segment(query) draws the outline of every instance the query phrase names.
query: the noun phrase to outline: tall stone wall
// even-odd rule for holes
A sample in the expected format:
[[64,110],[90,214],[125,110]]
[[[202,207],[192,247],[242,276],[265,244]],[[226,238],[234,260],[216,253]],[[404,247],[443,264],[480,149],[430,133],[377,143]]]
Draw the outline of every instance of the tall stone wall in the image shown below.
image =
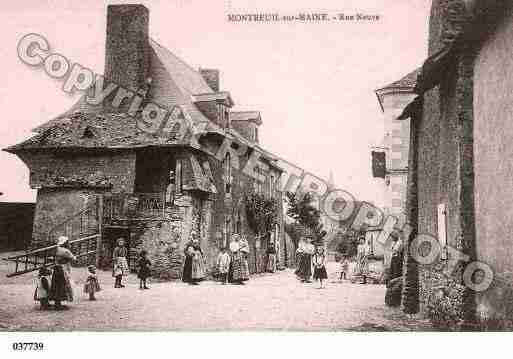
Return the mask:
[[48,244],[48,233],[50,229],[85,208],[89,200],[95,200],[95,195],[108,191],[119,192],[132,192],[135,179],[135,153],[128,151],[115,151],[100,153],[83,153],[79,154],[64,151],[60,152],[35,152],[18,154],[30,169],[30,183],[32,188],[38,188],[37,200],[34,217],[32,247],[37,247]]
[[[418,126],[418,167],[417,178],[418,200],[418,234],[427,234],[438,239],[437,216],[437,208],[440,203],[446,206],[446,221],[447,245],[474,258],[475,239],[473,209],[473,154],[472,150],[473,100],[473,65],[472,49],[467,47],[452,58],[452,62],[444,70],[443,79],[437,87],[424,94],[423,116]],[[450,268],[448,260],[440,258],[432,265],[419,265],[420,301],[421,310],[440,324],[459,327],[469,320],[473,313],[473,294],[462,285],[462,272],[465,262],[460,262],[456,267]],[[442,48],[453,38],[459,27],[466,19],[467,14],[460,1],[444,0],[433,1],[430,26],[429,54],[433,54]]]
[[476,245],[477,259],[486,263],[494,270],[494,282],[490,289],[477,295],[477,308],[478,316],[486,321],[496,321],[499,325],[512,327],[513,322],[513,240],[511,236],[513,225],[509,215],[513,208],[513,189],[510,184],[513,172],[513,149],[511,145],[513,138],[513,128],[511,120],[513,113],[513,83],[508,75],[513,69],[513,62],[510,55],[513,50],[513,13],[510,8],[504,15],[505,19],[496,30],[482,45],[476,59],[474,69],[474,102],[475,120],[474,125],[475,191]]

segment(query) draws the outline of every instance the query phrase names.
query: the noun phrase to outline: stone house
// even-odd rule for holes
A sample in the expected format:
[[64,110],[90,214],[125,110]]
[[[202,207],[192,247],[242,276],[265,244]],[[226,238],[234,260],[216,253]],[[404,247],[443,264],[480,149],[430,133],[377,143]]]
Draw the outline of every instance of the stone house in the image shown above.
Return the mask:
[[[511,123],[513,82],[508,74],[513,70],[513,62],[510,55],[513,50],[513,4],[507,1],[433,0],[429,28],[429,57],[424,64],[415,87],[416,99],[406,107],[400,119],[411,118],[411,127],[408,184],[408,217],[413,229],[412,238],[418,233],[429,234],[437,239],[441,250],[436,263],[432,265],[419,265],[408,256],[405,262],[405,289],[403,293],[403,305],[406,311],[411,313],[419,310],[431,317],[446,318],[445,322],[457,327],[498,328],[511,327],[513,316],[513,263],[512,259],[513,245],[510,238],[513,228],[509,215],[513,208],[511,180],[513,151],[513,127]],[[480,271],[481,275],[476,277],[471,275]],[[443,268],[449,269],[449,273],[444,273]],[[470,263],[481,263],[476,267]],[[458,263],[453,268],[451,262]]]
[[420,69],[411,72],[399,80],[385,86],[375,91],[380,107],[383,113],[384,131],[384,136],[382,142],[371,149],[375,152],[384,152],[385,156],[385,173],[381,185],[383,189],[383,206],[382,210],[385,215],[397,215],[405,212],[408,165],[409,137],[409,120],[399,121],[394,121],[403,111],[406,106],[417,96],[413,91]]
[[[105,79],[139,94],[144,103],[153,103],[171,112],[177,118],[204,129],[195,143],[190,131],[179,137],[180,126],[175,125],[153,133],[144,130],[140,111],[131,113],[126,102],[114,107],[117,95],[114,90],[101,104],[90,104],[86,96],[65,113],[35,129],[36,136],[5,150],[18,156],[30,169],[30,187],[38,189],[33,228],[33,247],[40,247],[53,240],[58,231],[53,230],[88,206],[101,207],[103,227],[102,246],[102,263],[108,266],[115,239],[121,237],[128,239],[132,265],[139,249],[146,248],[155,265],[156,276],[176,280],[180,275],[183,247],[194,230],[198,234],[211,271],[221,247],[225,246],[233,232],[247,236],[251,250],[249,257],[250,271],[254,273],[265,271],[267,242],[274,241],[279,245],[283,239],[283,220],[282,197],[278,186],[282,170],[277,166],[275,157],[259,146],[258,128],[262,123],[259,111],[237,112],[232,110],[234,103],[229,92],[221,91],[219,70],[194,69],[149,37],[149,10],[141,5],[108,5],[107,15]],[[250,225],[246,212],[247,196],[255,192],[276,204],[277,219],[273,229],[258,237]],[[226,139],[247,146],[247,153],[236,153],[232,144],[221,162],[214,155]],[[256,150],[260,155],[253,169],[266,180],[260,181],[242,171]],[[240,163],[239,168],[234,167],[234,162]],[[71,236],[80,235],[72,231]]]

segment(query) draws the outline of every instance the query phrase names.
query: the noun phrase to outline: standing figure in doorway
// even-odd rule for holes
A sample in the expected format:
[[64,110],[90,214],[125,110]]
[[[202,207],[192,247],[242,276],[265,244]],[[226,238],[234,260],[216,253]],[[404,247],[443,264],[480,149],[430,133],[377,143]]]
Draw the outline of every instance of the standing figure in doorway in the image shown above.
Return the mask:
[[357,254],[356,263],[357,267],[356,274],[360,276],[361,280],[360,284],[367,284],[367,278],[369,270],[368,255],[369,250],[367,245],[364,237],[360,237],[358,246],[357,247]]
[[[183,269],[182,274],[182,281],[191,285],[193,284],[192,275],[192,264],[195,250],[194,249],[194,245],[193,240],[191,240],[185,245],[184,250],[184,254],[185,256]],[[191,238],[193,236],[192,232],[191,234]]]
[[52,277],[50,291],[49,300],[55,301],[55,310],[63,310],[68,308],[61,304],[63,301],[72,302],[74,297],[73,292],[73,283],[71,277],[71,262],[77,259],[69,249],[69,241],[68,237],[60,236],[57,242],[57,247],[55,257],[55,264]]
[[270,242],[268,246],[267,252],[268,258],[267,267],[267,271],[273,273],[276,271],[276,250],[275,246],[273,242]]
[[117,246],[115,248],[113,252],[113,277],[115,277],[115,283],[114,288],[123,288],[125,287],[122,283],[123,276],[129,274],[129,269],[127,260],[128,252],[127,248],[125,246],[125,242],[123,238],[118,238],[117,242]]
[[169,173],[169,183],[166,190],[166,204],[169,205],[173,205],[174,201],[175,191],[175,176],[174,171],[171,170]]

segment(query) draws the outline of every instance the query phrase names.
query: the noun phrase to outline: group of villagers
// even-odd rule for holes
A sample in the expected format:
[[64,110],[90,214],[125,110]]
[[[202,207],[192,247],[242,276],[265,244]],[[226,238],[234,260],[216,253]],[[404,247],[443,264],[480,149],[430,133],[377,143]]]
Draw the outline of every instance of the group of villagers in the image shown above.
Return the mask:
[[[249,245],[246,239],[237,234],[233,234],[228,247],[222,248],[217,260],[216,266],[220,281],[223,284],[230,283],[240,285],[249,280],[249,268],[247,258],[249,251]],[[184,247],[185,257],[185,261],[181,280],[191,285],[198,285],[206,276],[204,259],[198,238],[194,232],[191,241]]]
[[[62,236],[58,238],[55,259],[55,264],[51,270],[45,267],[40,269],[33,300],[39,301],[43,310],[53,308],[57,310],[69,309],[62,302],[72,302],[74,298],[74,285],[71,275],[71,263],[77,259],[70,249],[70,243],[68,237]],[[222,248],[216,262],[221,284],[230,283],[240,285],[249,280],[249,268],[247,258],[249,251],[248,241],[243,237],[237,234],[233,234],[228,247]],[[182,275],[182,281],[192,285],[197,285],[206,278],[207,273],[204,255],[196,232],[191,232],[191,239],[186,245],[184,249],[185,258]],[[119,238],[113,252],[112,260],[113,266],[112,275],[114,279],[114,288],[124,288],[123,279],[130,271],[128,264],[128,249],[123,238]],[[151,263],[148,258],[146,250],[139,252],[138,267],[139,289],[149,289],[147,281],[151,274]],[[91,301],[97,300],[95,294],[101,290],[95,266],[89,264],[83,290],[89,297]],[[267,271],[276,272],[276,250],[271,243],[267,252],[268,256]],[[55,302],[52,306],[49,301]]]
[[[75,296],[74,291],[74,283],[71,274],[71,263],[78,258],[71,252],[69,238],[65,236],[60,236],[57,241],[57,246],[55,254],[55,263],[52,269],[44,267],[39,270],[38,277],[34,294],[34,300],[39,301],[42,310],[54,309],[57,310],[65,310],[69,308],[61,303],[66,302],[73,302]],[[123,281],[123,277],[129,273],[128,260],[127,262],[128,252],[123,238],[119,238],[116,246],[113,251],[113,269],[112,274],[114,278],[114,288],[125,288]],[[97,300],[95,294],[101,290],[95,266],[90,264],[87,268],[86,278],[83,290],[88,296],[91,301]],[[138,266],[138,277],[140,281],[139,289],[150,289],[147,285],[147,280],[151,274],[151,262],[147,259],[147,251],[143,250],[139,253]],[[49,304],[52,300],[54,304]]]
[[320,289],[324,288],[324,282],[328,277],[325,265],[326,260],[324,251],[324,247],[321,243],[313,244],[313,237],[302,237],[299,241],[297,250],[296,251],[296,258],[297,268],[295,272],[298,279],[303,283],[311,283],[312,274],[314,280],[318,280],[320,284],[319,290]]

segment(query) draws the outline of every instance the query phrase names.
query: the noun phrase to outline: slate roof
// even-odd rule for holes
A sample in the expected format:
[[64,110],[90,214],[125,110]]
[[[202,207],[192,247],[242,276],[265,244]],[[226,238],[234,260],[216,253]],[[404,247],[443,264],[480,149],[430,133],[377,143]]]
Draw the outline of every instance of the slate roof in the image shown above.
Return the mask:
[[226,103],[230,107],[234,105],[234,104],[233,100],[232,100],[229,92],[223,91],[221,92],[198,94],[192,95],[192,100],[194,103],[199,102],[203,102],[218,101]]
[[230,121],[254,121],[259,125],[263,124],[262,123],[261,116],[259,111],[232,111],[234,112],[230,112]]
[[381,88],[376,90],[377,91],[391,89],[413,89],[415,86],[417,82],[417,78],[420,73],[421,73],[422,69],[421,67],[411,72],[399,80],[385,86]]
[[381,108],[383,111],[383,99],[382,97],[385,92],[397,90],[398,91],[411,91],[413,92],[416,86],[418,78],[422,71],[422,66],[413,71],[408,74],[399,80],[385,86],[379,89],[375,90],[376,95],[378,99]]
[[[88,104],[84,95],[79,101],[66,112],[34,129],[37,134],[22,143],[9,147],[4,150],[14,153],[22,150],[44,148],[133,148],[149,146],[178,145],[185,145],[190,144],[187,138],[180,140],[176,139],[176,131],[155,136],[147,133],[138,128],[136,118],[125,113],[116,113],[106,106]],[[216,133],[230,137],[239,141],[251,147],[256,147],[255,143],[249,142],[235,131],[225,131],[207,118],[194,104],[195,96],[199,96],[203,98],[208,95],[232,99],[227,92],[217,93],[210,88],[199,72],[191,67],[171,52],[154,41],[150,39],[151,53],[151,75],[152,80],[148,93],[148,97],[152,102],[171,111],[177,105],[182,111],[181,115],[191,127],[203,124],[205,133]],[[84,131],[88,128],[88,136],[84,136]]]

